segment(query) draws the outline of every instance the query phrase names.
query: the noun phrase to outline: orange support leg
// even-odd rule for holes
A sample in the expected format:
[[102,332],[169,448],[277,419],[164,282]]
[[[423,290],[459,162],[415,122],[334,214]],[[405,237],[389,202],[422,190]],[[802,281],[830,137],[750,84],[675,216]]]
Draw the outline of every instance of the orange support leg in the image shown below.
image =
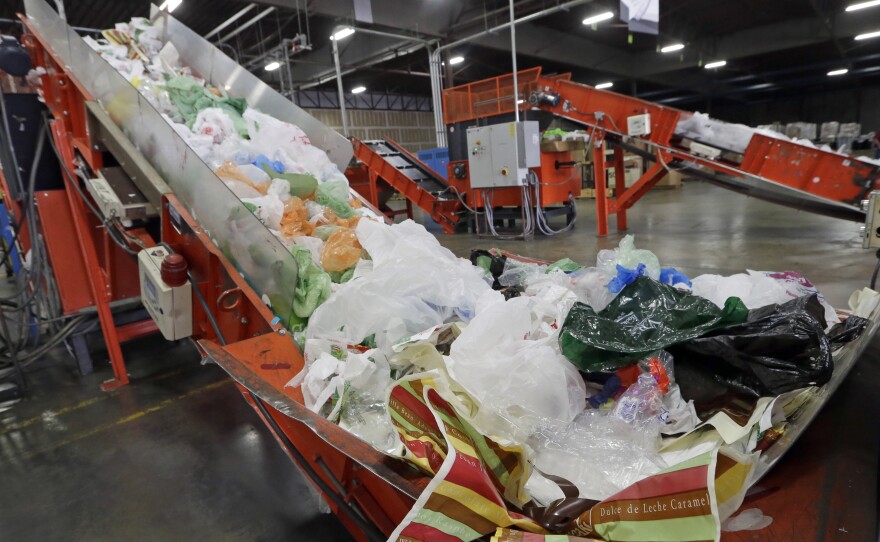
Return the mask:
[[597,236],[602,237],[607,236],[608,232],[608,209],[607,186],[605,156],[605,143],[602,139],[594,149],[594,181],[596,196]]
[[[111,299],[110,285],[106,275],[100,264],[96,248],[93,243],[85,205],[72,184],[79,181],[62,174],[66,187],[66,191],[72,213],[82,255],[88,269],[89,283],[114,374],[114,379],[104,382],[101,386],[106,392],[127,384],[129,380],[125,365],[118,334],[109,303]],[[76,167],[72,151],[72,145],[69,145],[66,138],[70,135],[58,121],[52,121],[52,134],[66,167],[72,171]]]
[[[624,156],[623,149],[619,146],[615,146],[614,151],[615,190],[615,199],[619,198],[626,190],[625,179]],[[624,231],[628,228],[627,223],[626,209],[625,207],[616,211],[617,225],[618,231]]]

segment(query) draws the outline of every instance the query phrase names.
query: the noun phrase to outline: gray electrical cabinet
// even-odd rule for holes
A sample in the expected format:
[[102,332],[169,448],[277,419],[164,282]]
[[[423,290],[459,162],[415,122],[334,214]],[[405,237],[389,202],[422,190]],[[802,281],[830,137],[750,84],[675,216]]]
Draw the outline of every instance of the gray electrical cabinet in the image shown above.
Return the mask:
[[540,135],[537,121],[521,121],[485,126],[475,126],[467,129],[468,159],[470,186],[478,189],[522,186],[526,184],[528,169],[540,166]]

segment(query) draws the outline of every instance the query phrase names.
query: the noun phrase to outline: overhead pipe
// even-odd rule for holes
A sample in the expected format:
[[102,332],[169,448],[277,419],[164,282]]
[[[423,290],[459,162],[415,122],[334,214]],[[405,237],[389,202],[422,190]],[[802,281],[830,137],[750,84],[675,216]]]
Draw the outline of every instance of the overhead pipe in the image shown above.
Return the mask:
[[342,79],[342,75],[340,67],[340,62],[338,46],[338,39],[332,39],[332,48],[336,73],[338,96],[341,118],[344,137],[349,137],[347,117]]
[[518,75],[517,64],[515,24],[514,0],[509,0],[509,10],[511,23],[510,28],[511,50],[512,58],[513,80],[513,104],[515,115],[515,122],[519,122],[520,117],[519,110],[519,104]]
[[223,30],[236,21],[244,15],[253,8],[257,7],[257,5],[252,3],[242,9],[233,15],[224,22],[219,25],[207,34],[205,35],[205,39],[209,39]]
[[474,34],[465,38],[435,48],[431,55],[430,64],[432,79],[432,100],[434,112],[437,147],[447,147],[447,142],[445,124],[443,120],[442,83],[440,76],[440,68],[441,64],[440,52],[497,32],[516,25],[532,21],[560,11],[565,11],[576,6],[592,2],[594,0],[574,0],[521,17]]
[[228,40],[237,35],[258,22],[263,18],[275,11],[276,7],[269,7],[252,18],[240,26],[230,33],[218,40],[218,43],[223,43]]
[[[420,43],[399,49],[395,49],[387,53],[342,71],[342,75],[347,75],[361,69],[392,60],[396,58],[414,53],[423,47],[428,47],[429,52],[428,54],[430,59],[430,45],[435,42],[429,42],[425,43]],[[336,72],[320,77],[309,83],[297,85],[298,89],[303,90],[319,86],[332,80],[336,77]]]

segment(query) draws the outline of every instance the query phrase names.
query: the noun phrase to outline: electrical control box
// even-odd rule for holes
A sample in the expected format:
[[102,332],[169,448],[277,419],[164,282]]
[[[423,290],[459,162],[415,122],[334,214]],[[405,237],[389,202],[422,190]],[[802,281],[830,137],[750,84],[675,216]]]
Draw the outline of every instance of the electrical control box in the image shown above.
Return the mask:
[[470,183],[472,188],[480,189],[524,186],[527,182],[528,168],[540,167],[540,135],[537,121],[521,121],[485,126],[475,126],[467,129],[468,160]]
[[139,273],[142,303],[157,324],[163,336],[168,340],[176,340],[192,336],[192,287],[189,279],[182,286],[172,287],[165,283],[161,275],[161,266],[164,259],[170,252],[162,247],[154,247],[149,249],[144,249],[138,253]]
[[651,131],[651,123],[650,114],[647,113],[643,114],[631,116],[627,118],[627,134],[631,136],[638,136],[649,135]]

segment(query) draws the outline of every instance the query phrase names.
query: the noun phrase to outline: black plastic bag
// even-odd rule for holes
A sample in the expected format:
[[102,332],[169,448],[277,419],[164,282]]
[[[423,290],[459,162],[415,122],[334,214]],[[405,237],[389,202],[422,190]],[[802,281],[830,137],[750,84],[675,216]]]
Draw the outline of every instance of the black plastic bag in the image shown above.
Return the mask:
[[831,329],[826,332],[831,341],[833,350],[836,350],[845,344],[858,338],[868,325],[869,320],[856,316],[851,316],[842,322],[834,325]]
[[623,288],[617,297],[599,314],[586,304],[576,302],[567,316],[560,332],[560,345],[562,352],[575,366],[586,372],[613,371],[630,364],[652,352],[666,348],[670,345],[700,336],[712,330],[743,322],[748,317],[748,310],[739,298],[730,297],[722,310],[708,300],[657,282],[648,277],[640,276],[635,281]]
[[507,258],[503,255],[494,253],[488,250],[480,249],[473,249],[470,256],[470,260],[473,265],[482,268],[492,276],[493,280],[492,288],[499,291],[503,286],[498,282],[498,278],[503,272]]
[[831,341],[824,331],[824,309],[815,295],[801,297],[780,305],[770,305],[751,311],[746,322],[710,332],[700,337],[681,342],[667,349],[673,355],[682,395],[687,399],[706,399],[708,386],[700,382],[710,380],[728,390],[756,397],[776,395],[808,386],[820,386],[830,379],[833,369]]

